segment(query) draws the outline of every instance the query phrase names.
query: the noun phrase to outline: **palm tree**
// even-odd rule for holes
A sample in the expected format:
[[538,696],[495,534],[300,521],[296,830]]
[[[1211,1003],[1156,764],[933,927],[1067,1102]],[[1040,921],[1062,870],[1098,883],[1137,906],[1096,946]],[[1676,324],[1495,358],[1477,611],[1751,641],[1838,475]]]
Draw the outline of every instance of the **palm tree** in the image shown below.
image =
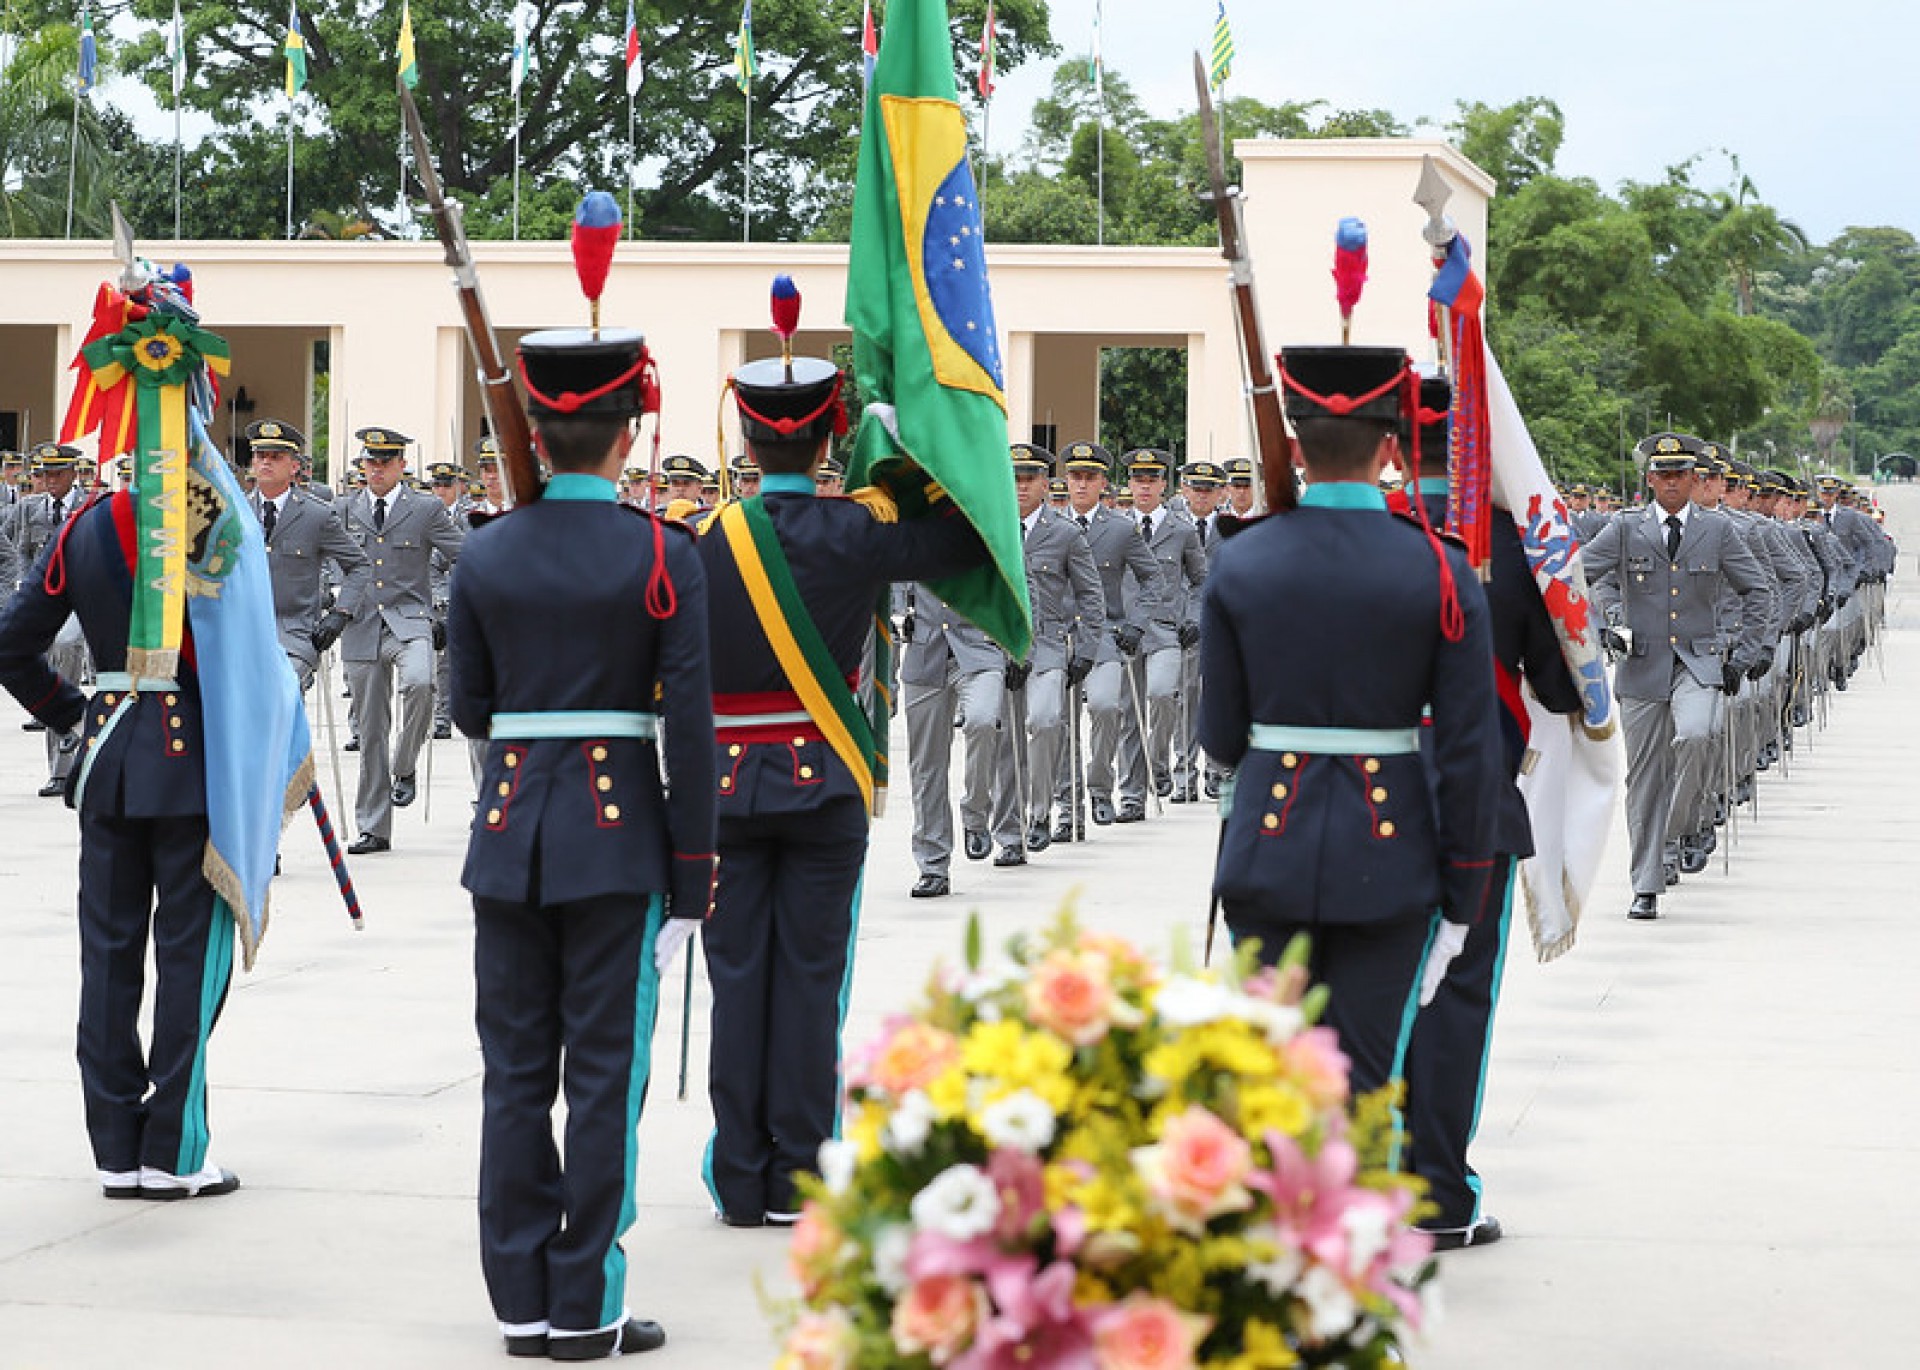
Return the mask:
[[24,38],[11,38],[11,51],[0,70],[0,237],[58,237],[64,232],[70,154],[74,183],[76,228],[104,233],[107,221],[104,188],[107,156],[100,122],[89,101],[80,98],[76,135],[74,93],[78,36],[73,26],[50,26]]
[[1754,313],[1754,278],[1758,271],[1792,253],[1809,249],[1809,238],[1795,223],[1781,218],[1772,207],[1759,202],[1753,182],[1740,169],[1738,158],[1729,153],[1737,182],[1733,192],[1718,191],[1713,196],[1719,217],[1705,238],[1707,248],[1724,259],[1733,276],[1741,315],[1750,316]]

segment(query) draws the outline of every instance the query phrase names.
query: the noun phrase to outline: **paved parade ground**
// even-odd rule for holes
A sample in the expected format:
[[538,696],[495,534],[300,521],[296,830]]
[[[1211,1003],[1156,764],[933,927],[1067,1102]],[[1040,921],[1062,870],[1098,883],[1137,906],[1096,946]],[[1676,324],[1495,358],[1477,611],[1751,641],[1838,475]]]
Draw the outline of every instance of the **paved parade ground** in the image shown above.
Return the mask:
[[[1908,1291],[1920,1249],[1920,843],[1920,601],[1911,549],[1890,585],[1883,668],[1871,655],[1821,732],[1800,735],[1789,777],[1767,772],[1732,856],[1665,897],[1660,922],[1628,923],[1625,827],[1617,829],[1576,949],[1542,968],[1516,925],[1476,1160],[1507,1241],[1443,1258],[1446,1318],[1410,1358],[1430,1370],[1814,1367],[1903,1364],[1910,1353]],[[256,970],[239,975],[210,1053],[213,1159],[242,1176],[237,1196],[171,1205],[103,1201],[89,1160],[73,1056],[75,821],[57,802],[32,796],[44,777],[42,744],[7,703],[0,721],[0,1367],[481,1366],[505,1363],[478,1268],[475,1208],[481,1065],[472,1022],[471,913],[457,882],[468,812],[466,744],[436,743],[429,798],[397,816],[393,851],[354,862],[368,927],[352,933],[305,815],[290,828],[270,926]],[[1214,841],[1214,805],[1173,806],[1143,826],[1106,828],[1011,871],[956,859],[952,898],[913,902],[905,790],[873,832],[849,1041],[908,1003],[936,954],[958,955],[967,913],[979,910],[991,941],[1042,923],[1071,898],[1085,922],[1163,950],[1179,928],[1198,944]],[[762,1304],[785,1291],[781,1234],[715,1224],[697,1173],[707,1128],[705,985],[696,977],[688,1099],[674,1099],[682,1037],[678,970],[659,1022],[641,1144],[641,1215],[628,1243],[632,1311],[662,1321],[670,1341],[648,1364],[714,1370],[770,1364],[774,1343]],[[1896,540],[1920,547],[1920,487],[1880,491]]]

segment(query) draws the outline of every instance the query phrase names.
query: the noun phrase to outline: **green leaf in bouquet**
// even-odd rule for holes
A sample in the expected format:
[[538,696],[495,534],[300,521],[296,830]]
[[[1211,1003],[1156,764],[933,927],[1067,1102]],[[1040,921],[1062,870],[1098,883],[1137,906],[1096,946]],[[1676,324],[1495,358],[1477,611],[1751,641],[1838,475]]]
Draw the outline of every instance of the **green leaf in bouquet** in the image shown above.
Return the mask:
[[969,913],[965,942],[965,961],[969,973],[978,973],[982,960],[982,928],[978,911]]
[[1306,1024],[1311,1025],[1317,1024],[1324,1013],[1330,997],[1330,990],[1323,984],[1317,984],[1307,991],[1300,1004],[1301,1013]]

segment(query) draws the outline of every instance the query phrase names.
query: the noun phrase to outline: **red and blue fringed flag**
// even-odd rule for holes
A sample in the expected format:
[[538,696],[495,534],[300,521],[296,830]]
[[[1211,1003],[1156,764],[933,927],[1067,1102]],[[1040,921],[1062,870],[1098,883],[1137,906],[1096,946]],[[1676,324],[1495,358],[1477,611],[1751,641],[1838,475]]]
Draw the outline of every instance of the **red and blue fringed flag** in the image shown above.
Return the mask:
[[1471,249],[1464,235],[1454,234],[1428,293],[1436,309],[1435,331],[1444,331],[1452,368],[1453,397],[1450,417],[1448,529],[1464,540],[1471,565],[1484,576],[1490,558],[1491,470],[1485,347],[1482,317],[1485,290],[1471,264]]

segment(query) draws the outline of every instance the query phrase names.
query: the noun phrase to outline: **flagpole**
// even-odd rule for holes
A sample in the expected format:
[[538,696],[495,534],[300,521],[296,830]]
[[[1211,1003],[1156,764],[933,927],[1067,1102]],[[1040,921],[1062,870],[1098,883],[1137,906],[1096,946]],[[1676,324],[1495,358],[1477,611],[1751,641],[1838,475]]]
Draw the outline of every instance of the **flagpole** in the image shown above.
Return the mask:
[[180,102],[181,95],[176,89],[174,110],[175,118],[174,198],[174,237],[177,242],[182,236],[182,168],[183,146],[182,121]]
[[520,214],[521,134],[521,105],[520,84],[517,80],[514,91],[513,189],[512,198],[512,237],[516,242],[519,236]]
[[743,244],[751,241],[751,114],[752,106],[751,87],[750,80],[745,94],[746,108],[743,156]]
[[635,97],[629,77],[627,135],[629,157],[626,178],[626,209],[622,235],[631,239],[634,214],[634,185],[637,167],[637,153],[635,137]]
[[289,92],[288,101],[287,125],[286,214],[286,236],[289,241],[294,237],[294,129],[297,95]]
[[73,104],[69,157],[69,173],[66,202],[65,237],[71,239],[73,230],[77,153],[78,117],[81,95],[76,82]]

